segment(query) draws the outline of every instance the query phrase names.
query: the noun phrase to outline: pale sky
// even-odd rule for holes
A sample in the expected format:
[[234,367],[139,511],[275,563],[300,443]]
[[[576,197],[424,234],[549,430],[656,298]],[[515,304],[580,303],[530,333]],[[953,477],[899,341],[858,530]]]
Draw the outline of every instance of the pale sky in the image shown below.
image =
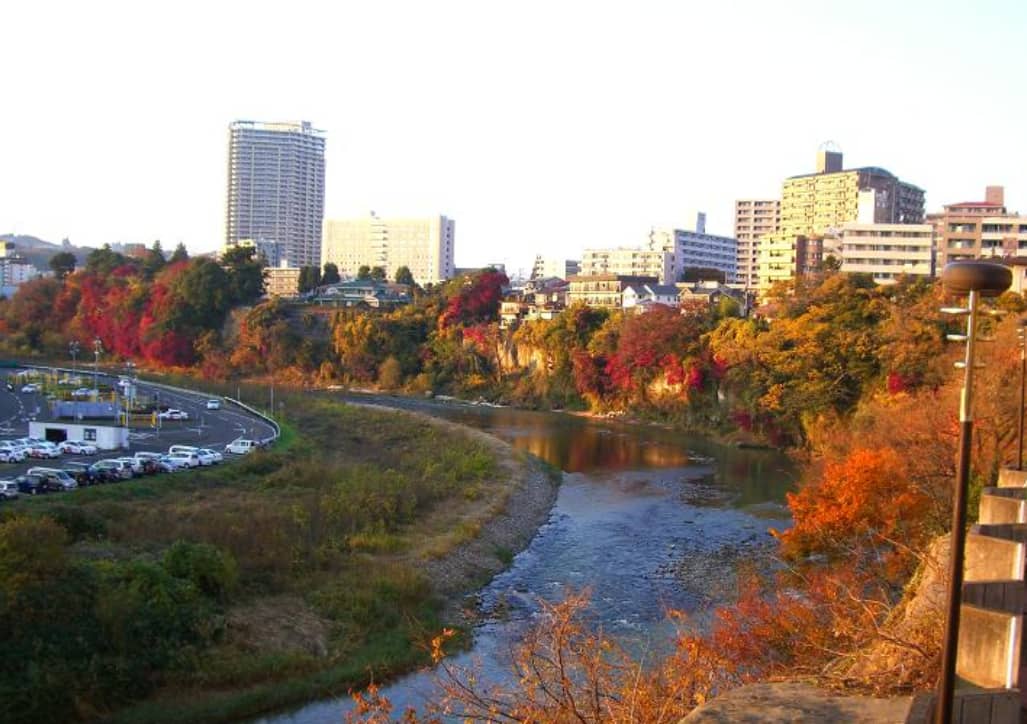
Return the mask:
[[678,2],[441,1],[293,2],[49,2],[40,0],[0,4],[0,230],[96,247],[105,242],[184,243],[192,252],[215,250],[223,241],[228,125],[232,120],[309,120],[327,133],[326,216],[444,214],[456,220],[456,264],[463,267],[503,261],[511,271],[529,266],[536,253],[578,259],[582,248],[641,244],[654,224],[691,228],[696,210],[706,210],[708,232],[730,234],[734,199],[778,196],[783,177],[812,171],[817,146],[831,139],[844,150],[846,167],[879,165],[926,190],[928,211],[955,201],[983,199],[985,184],[1005,185],[1007,207],[1027,212],[1027,2],[921,0]]

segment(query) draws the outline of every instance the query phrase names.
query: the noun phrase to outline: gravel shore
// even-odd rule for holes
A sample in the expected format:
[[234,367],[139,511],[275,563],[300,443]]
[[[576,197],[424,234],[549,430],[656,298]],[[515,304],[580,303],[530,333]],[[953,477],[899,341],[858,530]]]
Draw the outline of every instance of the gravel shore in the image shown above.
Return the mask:
[[414,416],[430,424],[481,442],[493,453],[498,463],[497,479],[489,490],[493,497],[489,505],[473,518],[481,526],[477,536],[453,546],[441,556],[422,553],[417,554],[416,565],[427,577],[436,592],[446,603],[442,618],[452,624],[467,624],[474,621],[476,614],[476,594],[491,578],[509,565],[509,558],[525,548],[548,517],[556,499],[561,473],[549,468],[538,458],[517,450],[507,443],[482,431],[425,414],[377,405],[362,405],[373,409]]

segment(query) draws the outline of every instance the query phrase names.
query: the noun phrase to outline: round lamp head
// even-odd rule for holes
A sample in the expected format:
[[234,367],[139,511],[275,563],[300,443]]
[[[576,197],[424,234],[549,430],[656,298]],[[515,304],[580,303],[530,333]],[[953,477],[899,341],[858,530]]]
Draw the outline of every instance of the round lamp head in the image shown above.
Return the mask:
[[998,263],[978,261],[960,261],[947,264],[942,273],[942,280],[945,288],[949,293],[959,296],[967,296],[971,291],[975,291],[984,297],[997,297],[1008,289],[1012,282],[1012,271],[1007,267]]

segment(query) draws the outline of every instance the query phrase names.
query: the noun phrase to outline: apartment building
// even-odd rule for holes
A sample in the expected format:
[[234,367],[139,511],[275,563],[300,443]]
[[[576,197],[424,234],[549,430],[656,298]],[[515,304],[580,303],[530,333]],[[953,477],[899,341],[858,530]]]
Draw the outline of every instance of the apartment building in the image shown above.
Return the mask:
[[969,201],[946,205],[941,213],[932,214],[927,218],[934,227],[937,245],[936,257],[939,270],[949,262],[984,258],[1005,257],[1015,257],[1027,254],[1027,216],[1009,213],[1004,204],[1004,188],[1000,186],[988,186],[986,190],[984,201]]
[[759,239],[763,236],[779,231],[781,218],[781,199],[746,199],[735,201],[734,235],[737,242],[736,267],[735,281],[745,290],[756,289],[758,285],[758,265]]
[[646,277],[656,277],[663,283],[671,283],[675,281],[673,265],[673,254],[662,249],[622,248],[610,249],[587,249],[583,251],[579,276],[584,277],[602,275]]
[[225,246],[232,246],[245,239],[277,242],[279,253],[274,265],[284,262],[293,267],[320,266],[321,236],[324,209],[325,135],[307,122],[270,123],[253,121],[236,121],[230,125],[226,217]]
[[843,224],[858,221],[886,224],[921,224],[924,220],[924,191],[918,187],[902,181],[881,167],[866,167],[844,170],[842,152],[821,149],[818,153],[815,173],[789,177],[782,184],[780,231],[763,237],[757,257],[759,270],[758,288],[762,295],[775,282],[819,267],[820,261],[816,256],[822,249],[825,235],[836,235]]
[[632,286],[652,285],[657,284],[658,280],[656,276],[635,276],[611,274],[579,275],[570,278],[567,299],[568,305],[583,303],[591,307],[611,309],[619,309],[623,307],[623,296],[626,289]]
[[565,279],[581,273],[581,260],[573,260],[537,255],[533,264],[530,279],[541,279],[554,278]]
[[649,250],[666,252],[671,255],[671,269],[665,283],[676,283],[687,268],[709,268],[723,272],[727,281],[732,282],[736,279],[738,247],[736,239],[709,234],[705,233],[705,214],[699,214],[696,231],[678,229],[651,229],[647,245]]
[[930,224],[868,224],[855,222],[842,225],[840,231],[842,272],[871,274],[878,284],[894,283],[899,276],[908,275],[930,277],[934,275],[934,227]]
[[295,297],[299,295],[299,285],[301,269],[297,267],[267,267],[264,272],[266,296]]
[[437,283],[453,277],[455,273],[454,257],[455,221],[444,216],[417,218],[380,218],[372,212],[367,218],[325,220],[321,252],[322,263],[335,263],[341,274],[355,276],[361,266],[382,267],[390,280],[401,266],[407,266],[417,284]]

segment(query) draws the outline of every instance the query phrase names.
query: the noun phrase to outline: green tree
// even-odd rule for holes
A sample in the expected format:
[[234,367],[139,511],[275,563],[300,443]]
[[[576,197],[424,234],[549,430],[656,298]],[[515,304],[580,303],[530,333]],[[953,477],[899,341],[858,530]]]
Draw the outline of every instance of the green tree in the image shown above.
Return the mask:
[[160,240],[155,240],[153,244],[147,251],[143,259],[142,266],[144,274],[148,279],[154,278],[167,263],[166,259],[163,252]]
[[170,265],[189,259],[189,255],[183,242],[179,242],[169,260]]
[[341,279],[337,265],[333,263],[329,262],[324,265],[324,269],[321,280],[321,284],[335,284],[340,283]]
[[396,270],[395,277],[396,283],[414,286],[415,282],[414,278],[408,266],[401,266]]
[[247,305],[255,302],[264,294],[264,264],[261,258],[257,256],[255,248],[251,246],[234,246],[222,254],[221,261],[229,277],[229,285],[233,303]]
[[59,281],[63,281],[67,276],[74,272],[77,261],[74,255],[70,252],[65,251],[55,254],[49,261],[49,265],[55,276]]
[[374,266],[370,271],[370,279],[381,282],[385,281],[387,277],[384,267],[380,266]]
[[371,270],[370,266],[366,265],[361,265],[358,270],[357,275],[357,280],[366,280],[371,279]]
[[113,251],[109,244],[104,244],[101,248],[93,251],[87,256],[86,263],[86,270],[102,278],[108,276],[115,269],[130,263],[128,259],[121,254]]
[[65,529],[48,517],[15,516],[0,524],[0,589],[8,601],[16,598],[19,592],[28,586],[49,580],[60,574],[66,566],[65,547],[68,541]]
[[300,293],[305,293],[319,286],[321,282],[320,269],[315,266],[303,266],[300,270],[299,280],[298,284]]

